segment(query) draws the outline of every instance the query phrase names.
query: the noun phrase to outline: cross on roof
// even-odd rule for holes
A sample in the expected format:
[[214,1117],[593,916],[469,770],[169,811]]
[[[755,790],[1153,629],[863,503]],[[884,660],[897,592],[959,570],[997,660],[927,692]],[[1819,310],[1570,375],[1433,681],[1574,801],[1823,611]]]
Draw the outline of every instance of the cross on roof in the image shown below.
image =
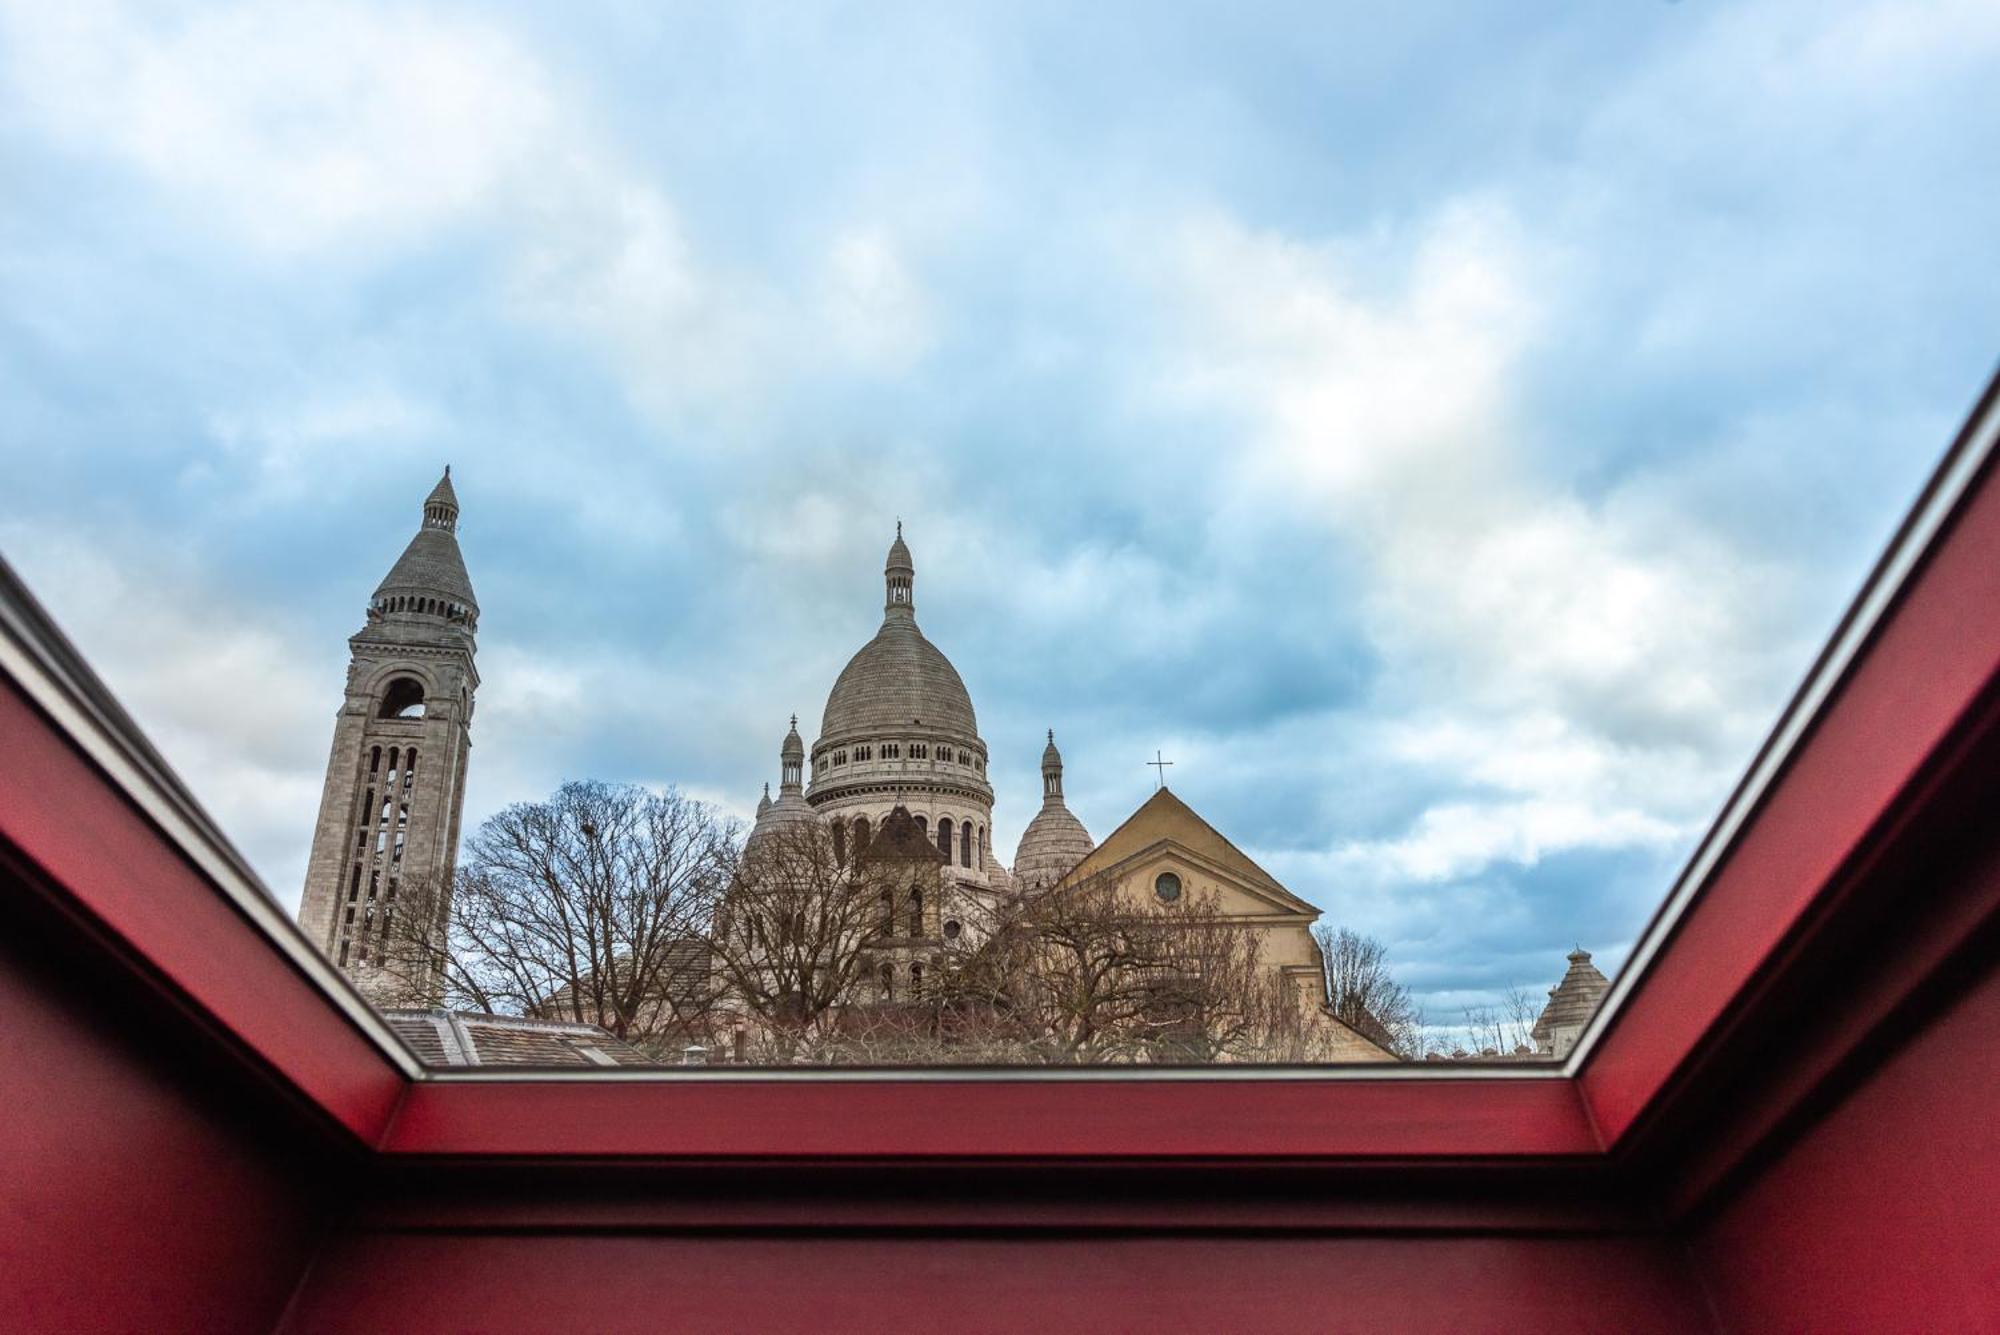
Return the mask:
[[1154,761],[1144,762],[1149,766],[1156,768],[1156,788],[1164,788],[1164,769],[1173,765],[1175,762],[1164,761],[1161,750],[1156,749],[1156,756]]

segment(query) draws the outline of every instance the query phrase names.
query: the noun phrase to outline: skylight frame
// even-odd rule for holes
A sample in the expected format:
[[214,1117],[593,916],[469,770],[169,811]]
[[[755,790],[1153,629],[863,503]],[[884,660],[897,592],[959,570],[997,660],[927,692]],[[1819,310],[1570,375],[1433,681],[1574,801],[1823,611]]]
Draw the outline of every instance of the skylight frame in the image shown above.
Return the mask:
[[1747,768],[1637,941],[1562,1066],[1570,1077],[1584,1069],[1630,995],[1723,862],[1736,839],[1790,763],[1887,614],[1892,609],[2000,445],[2000,374],[1995,374],[1929,478]]

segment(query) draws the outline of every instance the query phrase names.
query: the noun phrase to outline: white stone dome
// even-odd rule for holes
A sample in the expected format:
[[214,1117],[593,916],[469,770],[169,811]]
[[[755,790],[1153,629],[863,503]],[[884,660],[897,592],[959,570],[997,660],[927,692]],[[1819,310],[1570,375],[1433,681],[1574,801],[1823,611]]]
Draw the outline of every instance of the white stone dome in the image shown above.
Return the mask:
[[1079,819],[1058,801],[1044,805],[1026,828],[1018,845],[1013,868],[1013,883],[1021,889],[1041,889],[1053,884],[1079,863],[1095,848],[1094,841]]
[[977,738],[977,725],[970,697],[959,675],[946,656],[925,638],[912,619],[891,617],[843,669],[830,692],[822,720],[820,743],[875,733],[900,734],[915,725],[963,739]]
[[876,635],[853,656],[837,678],[827,700],[815,753],[830,744],[887,736],[893,739],[916,727],[949,737],[956,742],[977,743],[975,712],[961,677],[945,655],[927,640],[916,624],[914,609],[914,567],[899,525],[884,568],[885,586],[884,619]]
[[1094,849],[1094,842],[1080,820],[1066,807],[1062,784],[1063,763],[1050,731],[1041,764],[1044,786],[1044,803],[1024,832],[1016,851],[1012,876],[1015,888],[1025,891],[1043,889],[1055,883]]

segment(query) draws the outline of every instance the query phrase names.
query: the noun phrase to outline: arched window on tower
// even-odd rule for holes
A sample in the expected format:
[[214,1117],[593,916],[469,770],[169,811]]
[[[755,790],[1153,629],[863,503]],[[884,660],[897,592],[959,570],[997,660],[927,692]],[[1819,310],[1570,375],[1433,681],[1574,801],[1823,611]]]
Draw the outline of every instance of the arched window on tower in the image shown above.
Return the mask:
[[865,816],[856,818],[854,822],[854,832],[853,855],[858,860],[865,854],[870,842],[870,826],[868,820]]
[[914,937],[924,936],[923,897],[921,891],[912,890],[910,898],[909,915],[909,936]]
[[881,935],[892,937],[895,933],[893,894],[884,890],[879,899]]
[[960,865],[965,868],[971,868],[973,864],[973,826],[968,822],[961,825],[960,836]]
[[978,867],[983,870],[984,866],[983,858],[986,833],[982,824],[977,831],[977,839],[975,845],[975,856]]
[[928,817],[920,815],[913,818],[921,835],[927,839],[929,838]]
[[385,692],[377,716],[384,719],[401,718],[422,718],[424,714],[424,693],[421,684],[412,677],[399,677],[392,681]]
[[890,1001],[894,999],[894,970],[892,964],[886,962],[881,965],[878,973],[881,996],[884,1001]]
[[846,826],[844,822],[834,821],[831,830],[836,860],[839,865],[845,865],[847,860],[847,849]]
[[910,967],[910,991],[913,998],[918,996],[921,989],[923,977],[923,965],[919,963],[912,963]]
[[940,819],[937,832],[937,845],[939,850],[944,856],[948,864],[951,858],[953,849],[953,821],[948,817]]

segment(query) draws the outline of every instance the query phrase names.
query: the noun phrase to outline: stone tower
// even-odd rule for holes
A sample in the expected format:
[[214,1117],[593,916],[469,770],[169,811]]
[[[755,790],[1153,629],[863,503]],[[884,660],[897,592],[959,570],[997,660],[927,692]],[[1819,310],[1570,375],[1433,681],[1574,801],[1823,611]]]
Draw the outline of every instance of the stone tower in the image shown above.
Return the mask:
[[[345,701],[338,714],[298,920],[310,938],[377,1004],[432,1004],[437,982],[418,962],[424,952],[400,947],[386,968],[384,946],[403,941],[441,941],[449,911],[449,887],[457,850],[477,671],[474,664],[478,609],[455,535],[459,509],[448,469],[423,504],[421,526],[370,600],[364,626],[351,639]],[[420,913],[424,922],[398,921],[398,913]]]

